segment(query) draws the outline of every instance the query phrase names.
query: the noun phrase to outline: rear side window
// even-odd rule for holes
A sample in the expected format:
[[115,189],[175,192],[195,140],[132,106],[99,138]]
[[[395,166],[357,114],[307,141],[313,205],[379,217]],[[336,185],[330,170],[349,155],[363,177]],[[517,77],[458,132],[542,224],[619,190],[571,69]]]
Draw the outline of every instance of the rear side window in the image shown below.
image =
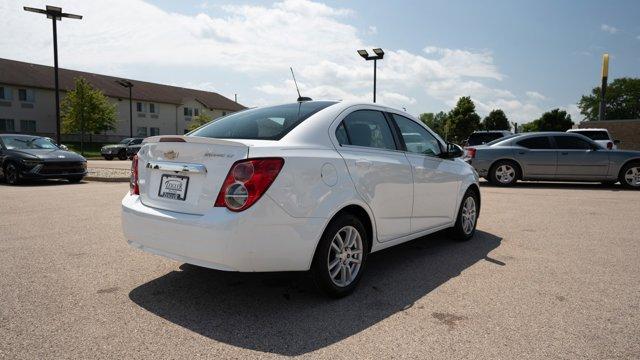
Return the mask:
[[505,136],[501,133],[494,132],[490,133],[474,133],[469,136],[468,142],[468,146],[472,146],[485,144],[493,141],[500,138],[504,137]]
[[575,133],[583,135],[593,140],[610,140],[609,137],[608,133],[605,131],[576,131],[571,133]]
[[552,149],[552,147],[548,137],[546,136],[542,136],[538,137],[532,137],[521,140],[516,143],[520,146],[530,149]]
[[380,111],[370,110],[359,110],[353,112],[345,117],[342,123],[336,131],[336,136],[341,145],[351,145],[376,148],[383,149],[396,150],[396,146],[393,137],[392,133],[385,117]]
[[570,136],[555,136],[554,139],[556,143],[558,149],[566,149],[587,150],[592,148],[592,144],[578,137]]
[[312,101],[260,108],[251,109],[235,113],[214,121],[188,134],[188,136],[196,136],[213,138],[238,139],[279,140],[301,123],[315,113],[336,103],[332,101]]

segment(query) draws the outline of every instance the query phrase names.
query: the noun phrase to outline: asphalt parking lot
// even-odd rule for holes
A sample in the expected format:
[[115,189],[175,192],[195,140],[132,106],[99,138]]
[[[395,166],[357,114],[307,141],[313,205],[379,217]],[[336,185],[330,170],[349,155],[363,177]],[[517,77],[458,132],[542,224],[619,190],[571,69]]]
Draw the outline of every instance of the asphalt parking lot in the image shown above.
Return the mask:
[[23,359],[66,358],[255,358],[299,355],[315,358],[398,358],[623,359],[640,358],[640,192],[592,185],[560,184],[523,184],[511,189],[482,186],[483,204],[476,238],[467,243],[454,243],[440,233],[375,254],[359,289],[350,297],[332,301],[317,293],[304,274],[239,274],[200,269],[140,252],[126,245],[120,230],[120,200],[129,187],[126,183],[82,183],[74,185],[53,182],[16,187],[0,186],[0,358]]

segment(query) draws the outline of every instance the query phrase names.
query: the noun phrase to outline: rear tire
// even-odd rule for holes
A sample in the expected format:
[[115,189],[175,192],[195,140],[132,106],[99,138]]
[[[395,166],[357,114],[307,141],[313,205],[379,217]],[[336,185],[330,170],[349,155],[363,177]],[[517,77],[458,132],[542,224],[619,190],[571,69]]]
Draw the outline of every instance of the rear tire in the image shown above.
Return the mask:
[[513,161],[505,160],[501,160],[492,165],[489,174],[489,181],[494,185],[506,187],[515,185],[520,177],[520,172],[519,168]]
[[631,189],[640,190],[640,162],[631,162],[625,165],[620,172],[619,176],[619,180],[622,185],[626,188]]
[[111,155],[104,155],[104,158],[109,161],[113,160],[114,157]]
[[125,150],[118,152],[118,159],[121,160],[127,160],[128,157],[126,153],[126,150]]
[[19,185],[21,181],[19,173],[19,169],[17,164],[10,162],[5,165],[4,172],[4,177],[6,182],[10,185]]
[[324,232],[314,255],[311,271],[315,283],[321,291],[330,296],[336,298],[344,297],[354,291],[364,272],[369,248],[369,240],[365,228],[360,220],[351,214],[345,214],[332,220]]
[[453,239],[457,241],[465,241],[469,240],[474,236],[477,224],[478,215],[480,210],[479,205],[479,197],[474,189],[468,189],[463,198],[459,209],[455,225],[450,229],[450,233]]

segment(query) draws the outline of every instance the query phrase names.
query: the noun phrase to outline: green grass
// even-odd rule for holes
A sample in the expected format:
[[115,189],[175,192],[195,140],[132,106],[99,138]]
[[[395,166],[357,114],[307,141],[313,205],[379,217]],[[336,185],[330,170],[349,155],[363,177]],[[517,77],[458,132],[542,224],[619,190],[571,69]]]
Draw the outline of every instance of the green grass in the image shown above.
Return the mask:
[[[90,144],[85,142],[84,147],[84,152],[83,156],[88,159],[101,159],[102,157],[100,151],[101,147],[105,145],[104,143],[94,143]],[[81,154],[80,147],[80,143],[68,142],[63,143],[72,151]]]

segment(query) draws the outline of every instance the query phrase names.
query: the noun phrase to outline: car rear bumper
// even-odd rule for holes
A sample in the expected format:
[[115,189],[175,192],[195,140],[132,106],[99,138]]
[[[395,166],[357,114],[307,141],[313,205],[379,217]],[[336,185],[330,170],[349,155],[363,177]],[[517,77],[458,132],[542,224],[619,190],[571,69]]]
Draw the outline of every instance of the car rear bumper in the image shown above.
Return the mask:
[[130,245],[144,251],[187,263],[220,270],[250,272],[281,271],[303,271],[309,269],[315,248],[325,226],[326,219],[318,218],[293,218],[287,214],[267,196],[263,196],[254,206],[243,212],[235,213],[223,208],[212,207],[205,215],[191,215],[153,208],[143,204],[139,196],[127,194],[122,201],[122,224],[125,237]]

